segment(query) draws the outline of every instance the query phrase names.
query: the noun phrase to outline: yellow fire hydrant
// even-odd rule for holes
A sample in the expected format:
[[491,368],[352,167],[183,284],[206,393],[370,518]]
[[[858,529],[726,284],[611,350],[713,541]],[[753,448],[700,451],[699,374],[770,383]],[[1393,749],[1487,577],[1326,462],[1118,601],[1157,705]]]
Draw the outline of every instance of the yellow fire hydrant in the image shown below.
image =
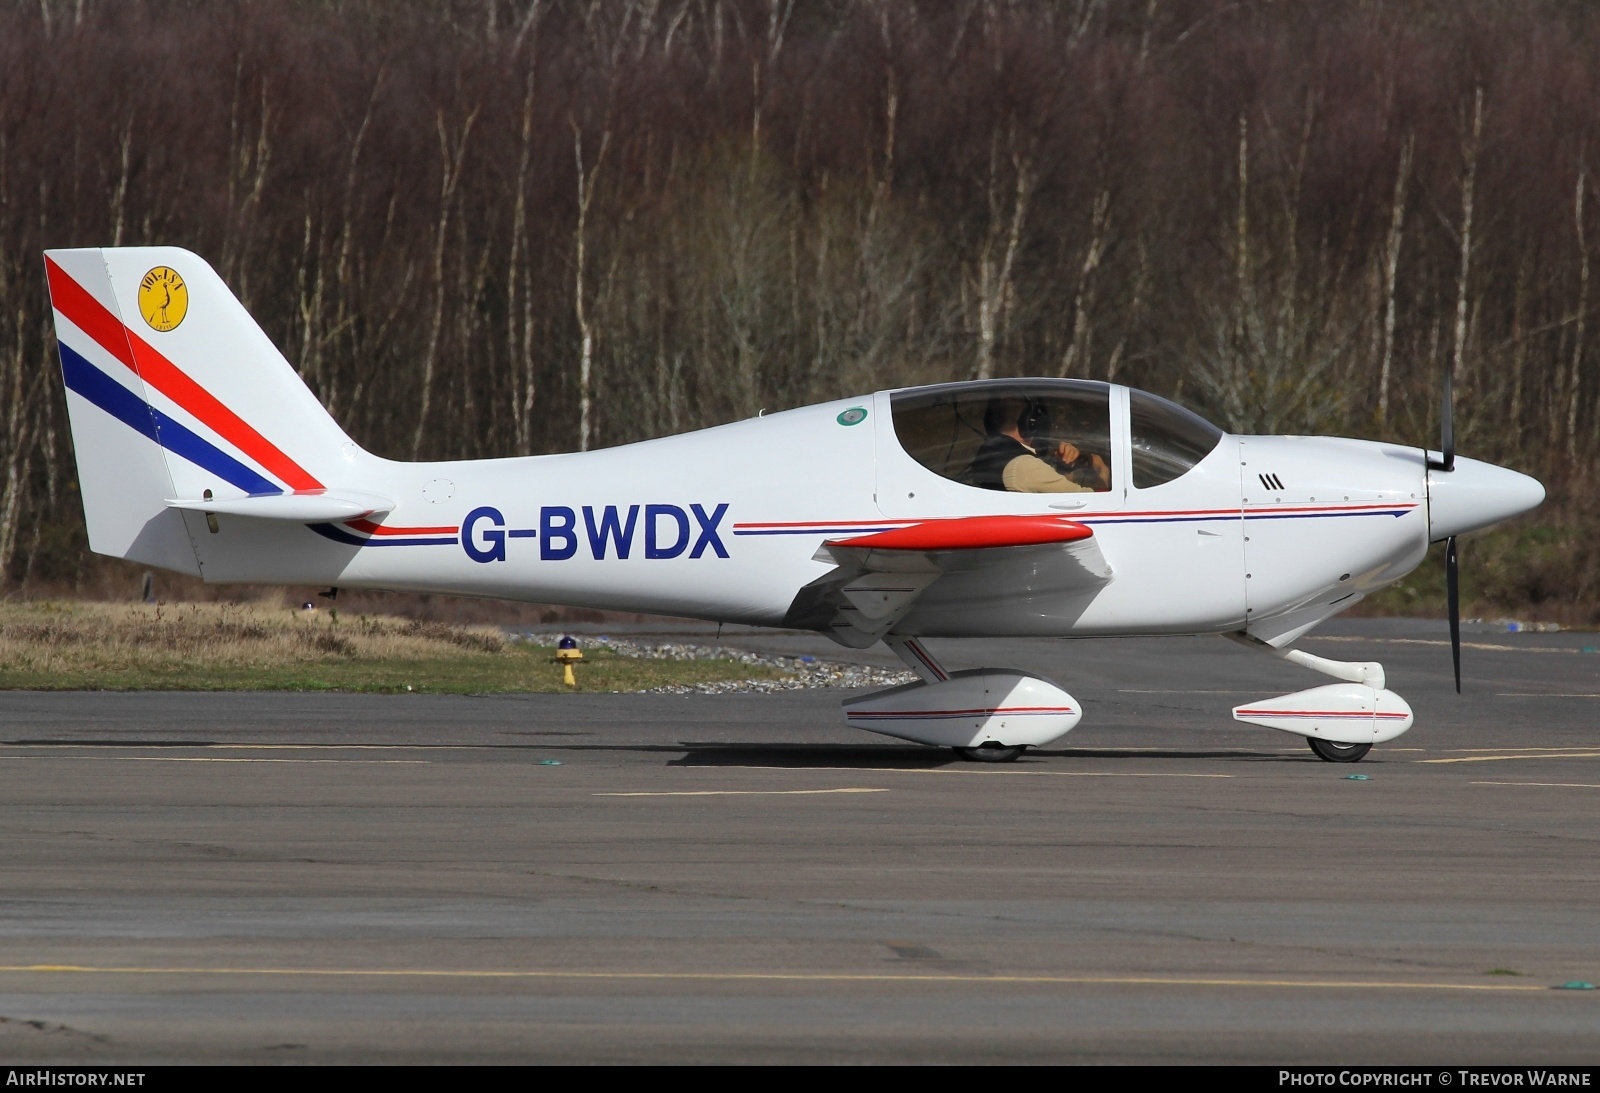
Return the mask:
[[555,662],[561,664],[563,674],[562,678],[564,685],[575,688],[577,684],[573,666],[578,661],[583,660],[583,653],[578,647],[575,639],[570,636],[564,636],[559,640],[555,655]]

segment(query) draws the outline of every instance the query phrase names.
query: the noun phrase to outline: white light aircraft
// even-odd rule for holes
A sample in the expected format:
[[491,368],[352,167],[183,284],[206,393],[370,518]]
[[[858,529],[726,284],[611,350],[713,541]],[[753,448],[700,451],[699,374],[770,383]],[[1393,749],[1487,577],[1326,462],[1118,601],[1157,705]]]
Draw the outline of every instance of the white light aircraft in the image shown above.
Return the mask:
[[176,247],[57,250],[45,255],[90,545],[97,552],[222,583],[305,584],[491,597],[816,631],[854,649],[885,641],[921,679],[843,703],[850,725],[999,762],[1065,735],[1082,717],[1078,703],[1053,681],[1008,668],[947,672],[923,644],[934,637],[1224,634],[1339,681],[1235,708],[1236,719],[1304,736],[1320,758],[1348,763],[1409,729],[1414,715],[1375,663],[1340,663],[1293,648],[1317,624],[1414,569],[1431,543],[1445,539],[1452,641],[1460,687],[1455,537],[1537,507],[1545,490],[1530,476],[1454,455],[1446,380],[1442,451],[1342,438],[1230,435],[1166,399],[1115,384],[1069,380],[1001,380],[883,391],[636,444],[575,454],[444,462],[398,462],[370,455],[344,433],[206,261]]

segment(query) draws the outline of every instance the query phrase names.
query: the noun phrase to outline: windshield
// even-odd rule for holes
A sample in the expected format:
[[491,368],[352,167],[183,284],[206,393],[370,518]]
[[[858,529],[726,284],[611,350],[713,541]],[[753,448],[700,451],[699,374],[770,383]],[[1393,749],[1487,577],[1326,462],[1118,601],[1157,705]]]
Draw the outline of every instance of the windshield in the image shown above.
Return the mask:
[[1221,430],[1192,412],[1168,400],[1137,390],[1130,390],[1130,426],[1132,445],[1132,478],[1136,488],[1150,488],[1176,479],[1203,460],[1217,445],[1224,434]]
[[896,437],[910,456],[935,474],[979,488],[1040,493],[1107,491],[1112,488],[1108,384],[1065,380],[1026,380],[952,384],[895,393],[890,401]]

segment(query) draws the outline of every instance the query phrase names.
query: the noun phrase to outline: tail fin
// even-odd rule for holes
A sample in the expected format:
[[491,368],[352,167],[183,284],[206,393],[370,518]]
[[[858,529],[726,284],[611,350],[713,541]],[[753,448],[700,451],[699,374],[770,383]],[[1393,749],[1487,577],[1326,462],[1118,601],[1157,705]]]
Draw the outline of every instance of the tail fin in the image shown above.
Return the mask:
[[200,576],[193,525],[200,501],[240,504],[251,498],[309,498],[324,495],[330,476],[344,474],[359,452],[207,262],[180,248],[155,247],[50,251],[45,258],[90,544],[94,551]]

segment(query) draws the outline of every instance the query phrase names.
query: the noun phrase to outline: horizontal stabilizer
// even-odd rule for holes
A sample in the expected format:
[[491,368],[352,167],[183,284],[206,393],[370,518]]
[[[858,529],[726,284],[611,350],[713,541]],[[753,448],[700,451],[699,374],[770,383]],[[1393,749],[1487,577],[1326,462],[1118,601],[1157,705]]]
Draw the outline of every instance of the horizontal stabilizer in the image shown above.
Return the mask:
[[1247,704],[1232,710],[1237,720],[1306,736],[1342,743],[1377,743],[1393,739],[1408,730],[1414,722],[1413,712],[1403,698],[1391,691],[1354,683],[1337,683]]
[[305,523],[351,520],[394,509],[394,502],[381,496],[350,491],[316,491],[314,492],[253,496],[233,499],[166,500],[169,508],[220,514]]

